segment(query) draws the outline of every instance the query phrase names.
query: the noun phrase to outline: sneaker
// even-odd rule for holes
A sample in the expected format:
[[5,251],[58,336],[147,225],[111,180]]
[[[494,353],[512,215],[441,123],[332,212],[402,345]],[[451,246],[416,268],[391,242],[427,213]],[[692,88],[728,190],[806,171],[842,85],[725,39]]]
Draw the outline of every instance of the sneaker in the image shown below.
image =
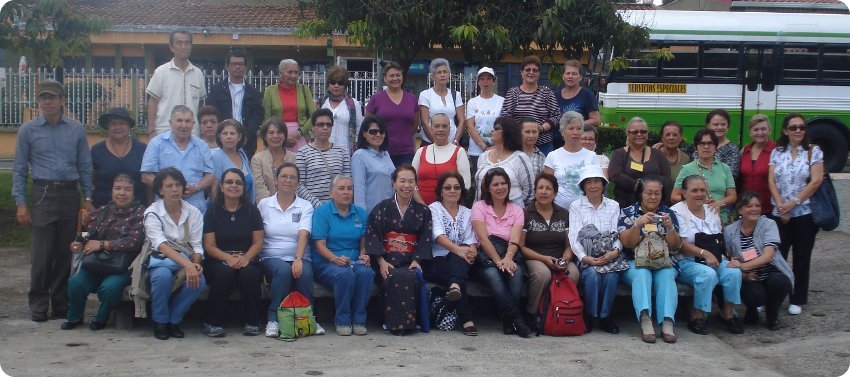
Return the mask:
[[757,308],[757,312],[760,313],[764,313],[766,309],[766,308],[763,304],[762,306],[758,306]]
[[[353,329],[352,331],[352,326],[348,324],[341,324],[336,325],[336,334],[340,336],[348,336],[352,335]],[[318,332],[318,327],[317,329],[317,334]]]
[[324,335],[326,332],[324,328],[317,322],[316,325],[316,335]]
[[800,306],[791,304],[788,308],[788,314],[793,315],[797,315],[801,314],[802,310],[802,309]]
[[243,329],[242,335],[246,336],[256,336],[260,334],[260,331],[258,326],[246,324]]
[[278,323],[273,321],[269,321],[266,326],[265,332],[265,336],[268,337],[272,338],[280,336],[279,335],[279,327]]
[[225,336],[225,333],[223,328],[219,326],[215,326],[207,323],[203,323],[203,328],[202,332],[209,337],[221,337]]
[[367,327],[363,324],[356,324],[354,325],[353,326],[353,334],[359,336],[364,336],[368,334],[368,332]]

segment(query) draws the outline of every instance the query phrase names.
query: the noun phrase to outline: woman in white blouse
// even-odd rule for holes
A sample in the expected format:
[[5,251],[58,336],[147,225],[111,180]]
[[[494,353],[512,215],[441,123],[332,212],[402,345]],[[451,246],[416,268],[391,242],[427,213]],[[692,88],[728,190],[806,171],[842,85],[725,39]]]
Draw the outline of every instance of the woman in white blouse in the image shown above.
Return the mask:
[[475,262],[477,251],[477,242],[471,225],[471,210],[461,204],[467,190],[464,184],[464,179],[456,170],[441,174],[435,189],[437,201],[429,205],[432,216],[433,236],[431,261],[423,261],[423,269],[426,280],[449,287],[445,298],[449,301],[456,301],[456,309],[462,334],[475,337],[479,333],[473,321],[473,312],[466,295],[466,282],[471,265]]
[[357,149],[356,145],[357,131],[364,118],[360,102],[353,98],[347,91],[349,84],[349,78],[347,70],[341,66],[335,65],[327,69],[326,75],[327,97],[320,108],[326,108],[331,110],[333,114],[333,126],[330,138],[331,143],[342,146],[345,151],[351,154]]
[[[155,323],[154,334],[157,339],[165,340],[170,337],[183,338],[184,334],[179,326],[186,312],[202,293],[206,285],[201,264],[204,252],[201,244],[203,221],[200,211],[183,199],[186,186],[186,179],[180,171],[172,167],[163,169],[156,174],[153,184],[153,190],[161,198],[146,209],[144,222],[146,237],[157,250],[151,255],[149,267],[152,319]],[[183,270],[185,275],[185,283],[172,293],[172,288],[177,271]]]
[[791,113],[784,118],[782,125],[782,132],[770,157],[768,183],[772,198],[773,210],[772,217],[778,225],[781,240],[780,251],[786,259],[793,247],[794,291],[790,297],[789,314],[796,315],[801,313],[801,306],[807,304],[811,257],[818,228],[813,221],[809,198],[817,191],[823,180],[824,170],[824,158],[822,150],[816,145],[810,144],[807,138],[805,117],[798,113]]
[[[511,185],[508,198],[513,203],[522,208],[533,200],[533,193],[534,170],[532,162],[524,152],[522,146],[522,130],[520,125],[513,119],[509,117],[499,117],[494,121],[491,137],[494,146],[482,153],[477,162],[477,169],[475,177],[476,187],[480,187],[483,179],[489,170],[498,167],[503,168],[510,178]],[[481,191],[479,188],[476,192],[476,200],[481,200]]]
[[309,254],[306,254],[312,224],[313,206],[307,201],[296,196],[296,192],[300,177],[298,168],[293,163],[285,163],[276,171],[277,194],[259,201],[258,208],[263,218],[264,230],[264,245],[259,257],[270,285],[269,296],[268,321],[265,333],[266,337],[278,337],[279,327],[277,320],[277,309],[284,298],[293,288],[312,301],[313,281],[313,272]]
[[706,241],[700,242],[715,242],[721,252],[725,252],[721,242],[715,240],[722,240],[722,228],[719,215],[708,202],[708,186],[704,177],[697,175],[691,175],[682,180],[682,190],[685,200],[670,207],[676,213],[680,228],[679,233],[683,240],[680,252],[676,254],[679,273],[676,280],[693,286],[694,296],[688,327],[695,334],[708,335],[707,315],[712,310],[712,296],[715,286],[719,283],[723,291],[723,303],[719,319],[726,324],[729,331],[734,334],[742,334],[744,329],[740,321],[734,314],[733,305],[741,303],[740,295],[742,276],[740,268],[727,268],[729,260],[722,255],[718,256],[696,244],[697,234],[704,234]]
[[[596,165],[588,165],[581,169],[579,187],[584,195],[571,202],[569,210],[569,222],[568,237],[573,253],[580,262],[581,278],[583,288],[585,309],[585,322],[589,331],[595,324],[604,331],[613,334],[619,333],[619,328],[610,317],[621,270],[611,263],[619,263],[622,268],[620,252],[622,246],[616,234],[620,210],[617,202],[604,196],[608,182],[601,167]],[[582,229],[592,225],[602,235],[609,236],[610,243],[597,252],[595,258],[593,251],[584,248],[580,234]]]
[[433,143],[433,130],[431,126],[431,119],[433,114],[442,113],[449,117],[450,131],[448,136],[451,143],[458,145],[463,129],[458,132],[457,125],[462,124],[465,113],[463,99],[460,92],[455,91],[448,87],[451,77],[449,62],[442,58],[436,58],[430,64],[429,69],[434,81],[434,86],[421,92],[418,100],[421,122],[421,146]]

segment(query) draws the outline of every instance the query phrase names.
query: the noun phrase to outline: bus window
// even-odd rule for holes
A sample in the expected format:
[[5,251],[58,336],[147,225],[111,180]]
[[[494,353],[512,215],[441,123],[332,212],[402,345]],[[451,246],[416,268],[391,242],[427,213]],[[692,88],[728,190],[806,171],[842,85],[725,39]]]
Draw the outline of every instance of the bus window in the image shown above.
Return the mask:
[[698,76],[699,59],[698,46],[669,46],[671,52],[674,56],[673,60],[666,61],[662,61],[661,68],[661,75],[664,77],[679,78],[694,78]]
[[817,79],[817,71],[818,51],[817,47],[794,46],[792,47],[785,47],[782,62],[782,76],[784,80],[799,81],[809,81]]
[[773,49],[769,48],[762,49],[761,81],[761,87],[762,91],[769,92],[773,91],[775,89],[776,77]]
[[734,79],[738,77],[738,60],[739,52],[737,47],[704,47],[702,55],[702,77],[709,78],[713,78]]
[[850,81],[850,49],[843,47],[825,47],[821,62],[822,71],[821,72],[821,78],[825,81],[837,81],[846,82]]
[[756,48],[747,48],[747,69],[745,79],[746,81],[747,91],[757,91],[760,78],[760,71],[759,50]]

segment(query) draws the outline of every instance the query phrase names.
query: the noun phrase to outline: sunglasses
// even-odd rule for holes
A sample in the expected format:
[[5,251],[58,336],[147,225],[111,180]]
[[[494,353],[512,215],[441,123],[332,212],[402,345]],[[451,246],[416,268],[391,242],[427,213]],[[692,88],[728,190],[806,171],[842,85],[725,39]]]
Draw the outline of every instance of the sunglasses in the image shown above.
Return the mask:
[[527,68],[522,70],[525,72],[530,73],[535,73],[539,72],[539,69],[535,68]]
[[806,130],[806,126],[804,125],[792,125],[794,126],[789,126],[786,128],[790,131],[804,131]]
[[333,123],[325,122],[322,122],[318,123],[314,123],[313,126],[316,127],[332,127],[333,125]]
[[347,82],[342,80],[330,80],[327,82],[329,86],[330,85],[346,86],[347,84]]
[[632,135],[639,135],[637,134],[643,135],[648,134],[648,130],[632,130],[627,132]]
[[463,188],[459,185],[447,185],[442,187],[442,189],[445,191],[453,191],[451,190],[457,191],[461,191],[462,189]]
[[236,180],[231,179],[227,180],[224,180],[223,183],[227,185],[235,185],[242,186],[244,185],[244,181],[240,180]]
[[370,129],[366,131],[368,134],[374,136],[380,134],[380,135],[384,135],[385,134],[383,130],[377,129]]

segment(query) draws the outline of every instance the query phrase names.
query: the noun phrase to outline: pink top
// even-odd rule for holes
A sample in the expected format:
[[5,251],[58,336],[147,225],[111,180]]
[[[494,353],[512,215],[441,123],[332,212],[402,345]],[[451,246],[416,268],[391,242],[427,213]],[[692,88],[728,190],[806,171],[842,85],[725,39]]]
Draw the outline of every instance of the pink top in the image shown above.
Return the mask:
[[523,226],[524,222],[524,214],[522,208],[510,202],[507,205],[505,213],[500,219],[495,213],[492,206],[485,203],[483,199],[473,203],[472,210],[471,221],[484,221],[489,234],[497,236],[509,242],[511,229],[515,225]]

